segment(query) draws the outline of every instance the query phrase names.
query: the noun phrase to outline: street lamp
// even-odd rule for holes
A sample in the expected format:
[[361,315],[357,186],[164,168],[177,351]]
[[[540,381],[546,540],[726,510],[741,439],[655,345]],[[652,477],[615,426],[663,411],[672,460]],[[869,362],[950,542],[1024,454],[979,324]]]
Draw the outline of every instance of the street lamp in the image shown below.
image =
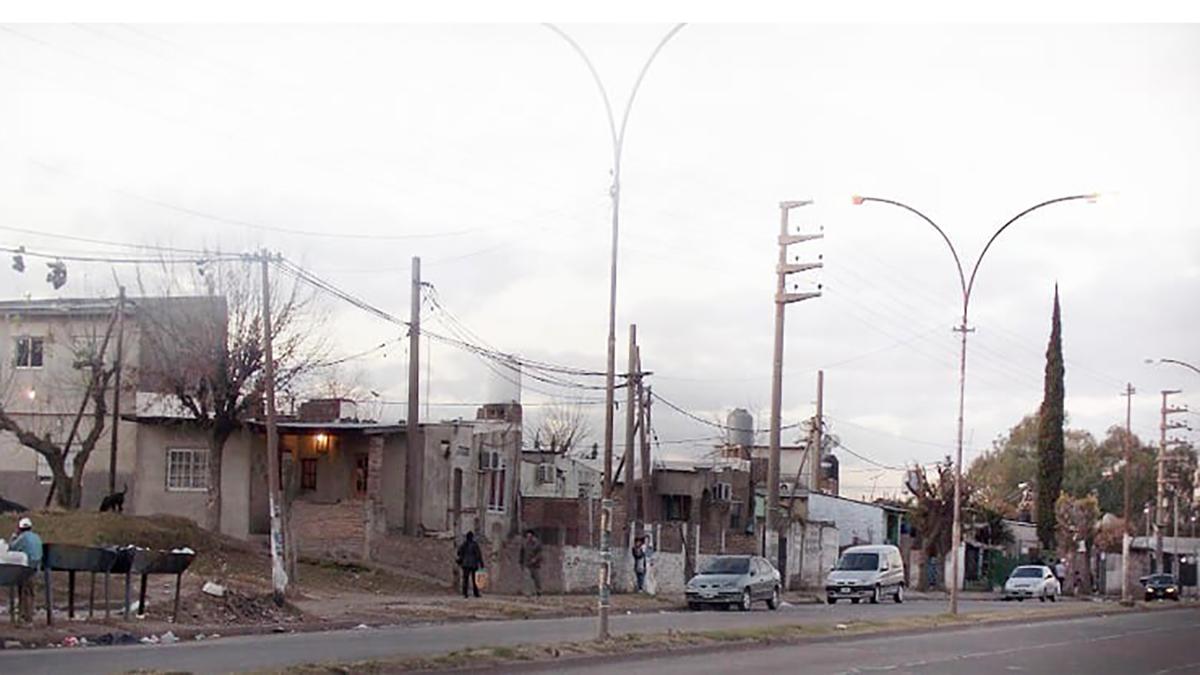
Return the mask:
[[682,23],[675,24],[660,40],[643,65],[633,85],[624,109],[619,128],[616,123],[607,90],[595,67],[581,46],[568,33],[548,22],[545,26],[565,40],[585,63],[600,93],[605,109],[613,150],[612,183],[610,189],[611,207],[611,234],[610,289],[608,319],[604,441],[604,461],[601,520],[603,525],[601,535],[602,578],[600,583],[598,609],[599,623],[598,630],[600,639],[607,639],[611,569],[612,475],[616,337],[615,333],[621,158],[626,127],[635,96],[649,68],[666,43],[686,25]]
[[1165,358],[1161,358],[1157,359],[1147,358],[1144,363],[1151,364],[1159,363],[1162,364],[1172,364],[1181,366],[1190,369],[1200,375],[1200,368],[1189,363],[1180,360]]
[[956,452],[954,480],[954,495],[952,541],[952,577],[950,585],[950,614],[958,614],[959,549],[961,545],[961,495],[967,336],[969,331],[968,322],[969,303],[976,275],[983,258],[999,235],[1018,220],[1028,214],[1044,207],[1063,202],[1078,200],[1096,201],[1099,195],[1094,193],[1061,197],[1041,202],[1018,213],[1002,225],[987,242],[974,263],[969,278],[965,275],[963,265],[956,249],[945,231],[926,215],[914,208],[898,201],[888,199],[855,195],[852,199],[853,204],[860,205],[866,202],[874,202],[892,205],[913,213],[935,229],[949,248],[954,260],[960,283],[962,298],[961,324],[953,330],[961,333],[960,370]]

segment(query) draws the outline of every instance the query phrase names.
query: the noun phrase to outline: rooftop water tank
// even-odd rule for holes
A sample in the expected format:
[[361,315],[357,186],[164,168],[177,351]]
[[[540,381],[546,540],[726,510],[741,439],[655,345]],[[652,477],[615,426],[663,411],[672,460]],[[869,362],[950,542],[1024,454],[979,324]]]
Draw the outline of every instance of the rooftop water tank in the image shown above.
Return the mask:
[[752,447],[754,443],[754,418],[747,410],[740,408],[735,408],[727,415],[727,424],[730,442],[731,444],[746,447]]

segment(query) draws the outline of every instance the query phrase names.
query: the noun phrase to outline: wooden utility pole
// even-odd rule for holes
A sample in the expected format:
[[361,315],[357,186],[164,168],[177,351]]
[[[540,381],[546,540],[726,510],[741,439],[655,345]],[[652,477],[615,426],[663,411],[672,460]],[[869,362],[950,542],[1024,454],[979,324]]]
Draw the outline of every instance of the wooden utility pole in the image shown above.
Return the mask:
[[1125,465],[1123,480],[1123,512],[1124,526],[1121,569],[1122,579],[1122,604],[1132,604],[1131,586],[1129,575],[1130,570],[1129,561],[1133,531],[1131,519],[1131,478],[1133,467],[1131,444],[1132,437],[1131,426],[1131,403],[1135,390],[1131,383],[1127,383],[1125,391],[1122,395],[1127,398],[1126,425],[1123,440],[1123,453]]
[[407,448],[405,490],[405,533],[414,536],[420,534],[423,481],[424,452],[419,424],[419,401],[420,391],[419,372],[421,286],[420,257],[412,257],[412,277],[410,306],[408,392],[406,427]]
[[822,467],[821,461],[823,446],[823,370],[818,370],[817,377],[816,415],[815,415],[812,435],[813,443],[810,454],[811,470],[811,492],[822,492],[822,479],[821,475]]
[[108,492],[112,494],[116,492],[116,483],[119,427],[121,404],[121,384],[123,365],[123,336],[124,310],[126,295],[125,286],[120,286],[119,291],[117,311],[117,340],[115,366],[111,438],[111,447],[109,469]]
[[623,456],[624,474],[624,482],[623,497],[625,512],[623,537],[627,546],[632,544],[631,536],[635,520],[634,455],[637,426],[636,409],[638,405],[637,395],[640,379],[640,365],[637,361],[636,323],[629,326],[628,366],[629,372],[626,380],[627,394],[625,445]]
[[[640,461],[641,471],[642,530],[643,534],[654,519],[651,509],[652,477],[651,458],[651,451],[649,443],[650,412],[651,400],[648,387],[644,387],[640,377],[637,386],[638,390],[640,423],[639,428]],[[639,371],[641,369],[640,352],[640,347],[637,351]]]
[[270,550],[271,554],[273,597],[276,604],[282,607],[288,585],[288,576],[285,562],[286,550],[284,536],[287,515],[281,493],[281,474],[276,423],[275,392],[275,370],[273,356],[269,269],[270,265],[270,254],[264,249],[260,255],[262,275],[261,303],[262,307],[262,346],[264,355],[266,419],[266,434],[268,481],[268,499],[271,533]]

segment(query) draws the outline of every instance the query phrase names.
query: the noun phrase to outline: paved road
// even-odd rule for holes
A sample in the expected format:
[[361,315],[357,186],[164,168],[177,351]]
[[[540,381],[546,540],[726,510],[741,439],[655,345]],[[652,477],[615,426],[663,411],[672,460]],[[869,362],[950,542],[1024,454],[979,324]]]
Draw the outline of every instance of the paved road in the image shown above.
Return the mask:
[[[229,637],[214,641],[182,643],[164,646],[133,646],[54,650],[0,651],[0,673],[98,673],[123,672],[132,669],[181,670],[203,673],[219,673],[278,667],[292,664],[438,654],[472,646],[494,646],[588,640],[595,636],[595,618],[581,618],[486,622],[293,634]],[[789,605],[774,613],[761,608],[749,613],[729,612],[671,612],[613,616],[611,626],[614,634],[664,632],[668,630],[706,630],[797,623],[810,625],[944,613],[945,603],[926,601],[901,604],[862,605]],[[1015,608],[1014,604],[989,601],[965,601],[961,606],[963,612],[988,612]]]
[[803,672],[807,674],[918,673],[925,675],[1045,673],[1108,675],[1200,673],[1200,647],[1194,640],[1200,624],[1200,609],[1187,610],[1116,615],[1018,625],[1002,625],[884,637],[869,637],[777,647],[755,648],[688,655],[675,655],[571,668],[556,663],[555,671],[581,675],[618,672],[622,675],[701,675],[706,674]]

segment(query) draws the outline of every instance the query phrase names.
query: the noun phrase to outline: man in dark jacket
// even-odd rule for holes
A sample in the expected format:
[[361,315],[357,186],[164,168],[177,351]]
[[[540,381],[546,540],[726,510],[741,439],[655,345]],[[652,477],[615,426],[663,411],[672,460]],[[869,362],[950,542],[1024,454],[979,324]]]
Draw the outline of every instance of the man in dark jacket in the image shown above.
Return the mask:
[[532,529],[525,531],[525,538],[520,551],[520,565],[528,571],[536,597],[541,595],[541,588],[540,569],[542,561],[542,544]]
[[465,536],[463,543],[457,549],[457,561],[462,571],[462,593],[464,598],[468,598],[468,582],[475,598],[480,598],[480,593],[476,579],[476,572],[483,567],[483,556],[479,545],[476,541],[473,532],[468,532]]

